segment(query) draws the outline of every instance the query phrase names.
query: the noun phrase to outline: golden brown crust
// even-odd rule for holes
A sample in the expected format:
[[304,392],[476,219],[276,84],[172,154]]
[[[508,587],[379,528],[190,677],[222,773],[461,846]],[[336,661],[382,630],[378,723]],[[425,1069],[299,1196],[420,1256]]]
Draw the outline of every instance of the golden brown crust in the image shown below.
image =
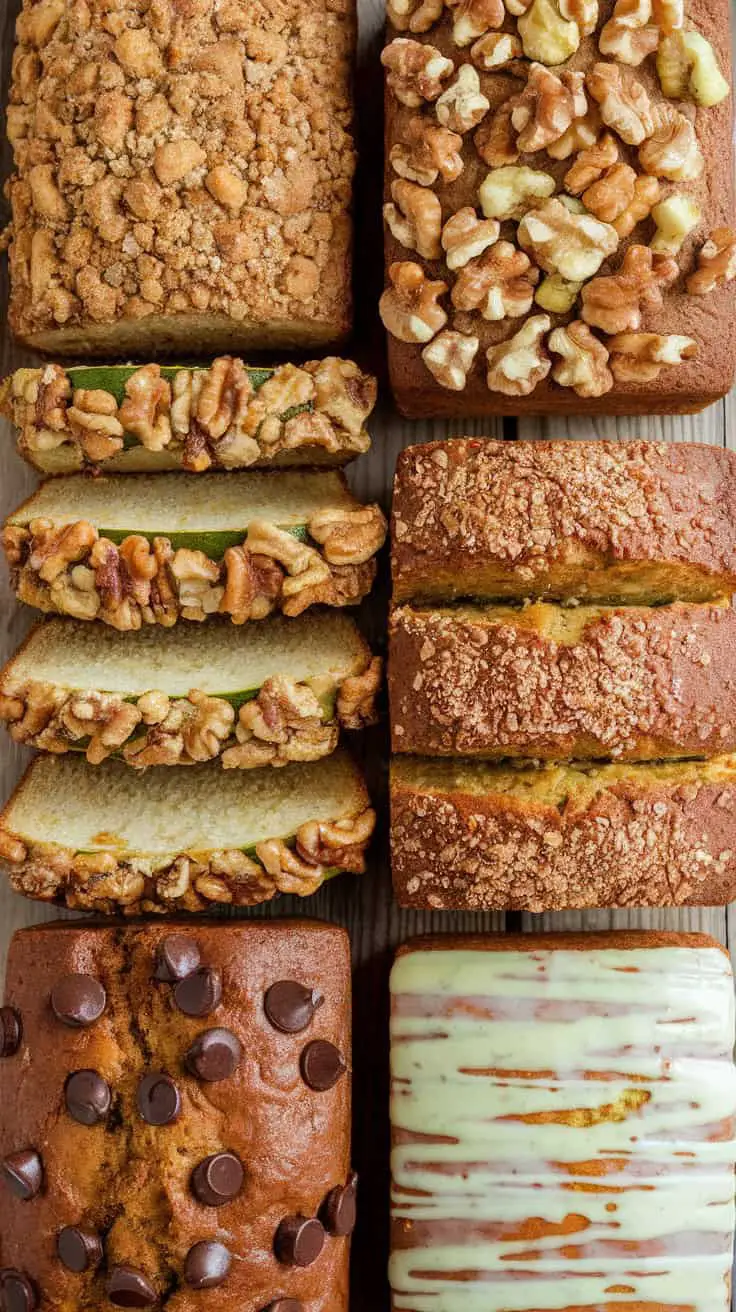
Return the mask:
[[736,647],[736,612],[728,605],[675,604],[667,607],[593,610],[580,633],[568,639],[552,627],[583,615],[555,607],[533,606],[520,611],[471,609],[426,610],[396,606],[390,619],[389,678],[393,751],[435,756],[528,757],[550,760],[596,758],[646,760],[736,751],[736,684],[732,658]]
[[512,792],[472,791],[461,782],[433,787],[404,776],[398,763],[393,768],[391,790],[391,831],[394,892],[401,906],[440,909],[549,911],[601,907],[724,905],[736,895],[736,767],[730,766],[723,777],[699,780],[688,765],[674,766],[669,779],[649,777],[647,765],[632,766],[627,776],[605,781],[606,766],[601,768],[593,795],[574,779],[558,802],[539,800],[518,788]]
[[687,947],[698,948],[716,948],[728,956],[728,949],[711,935],[703,933],[650,930],[611,930],[584,932],[564,931],[552,933],[536,932],[521,934],[504,933],[489,935],[458,934],[450,933],[442,935],[434,934],[417,936],[400,945],[396,953],[396,958],[415,951],[450,950],[455,948],[472,951],[482,951],[591,950]]
[[[350,949],[345,931],[306,919],[268,923],[182,922],[105,927],[75,923],[33,926],[14,935],[9,954],[4,1002],[18,1011],[23,1034],[18,1052],[0,1063],[0,1095],[5,1111],[0,1129],[0,1157],[30,1146],[42,1156],[45,1186],[31,1202],[22,1202],[4,1187],[0,1196],[3,1266],[26,1271],[48,1309],[105,1305],[105,1282],[114,1265],[131,1264],[153,1283],[159,1302],[183,1312],[216,1307],[225,1312],[256,1312],[281,1295],[299,1299],[317,1312],[345,1312],[348,1294],[349,1239],[327,1234],[320,1259],[309,1267],[286,1267],[273,1254],[273,1235],[283,1216],[297,1213],[315,1216],[329,1190],[346,1182],[350,1161]],[[193,1019],[175,1007],[172,985],[153,981],[158,945],[174,930],[198,946],[202,965],[222,975],[222,1003],[209,1016]],[[63,976],[81,971],[100,981],[107,995],[105,1011],[93,1027],[74,1029],[57,1021],[48,999]],[[206,1156],[224,1149],[236,1153],[246,1169],[246,1186],[234,1200],[217,1209],[198,1202],[191,1189],[191,1172]],[[229,1079],[204,1084],[188,1071],[182,1059],[198,1035],[214,1026],[229,1029],[238,1039],[242,1055]],[[282,978],[298,981],[321,996],[311,1025],[301,1034],[283,1034],[268,1023],[263,1005],[265,991]],[[64,1111],[64,1081],[73,1070],[95,1068],[112,1089],[114,1111],[107,1124],[81,1125]],[[190,1287],[182,1277],[188,1249],[204,1239],[224,1242],[235,1256],[227,1280],[210,1294]],[[167,1126],[150,1126],[136,1113],[136,1092],[142,1076],[160,1070],[170,1073],[182,1097],[179,1118]],[[106,1256],[103,1265],[80,1274],[65,1269],[56,1253],[57,1234],[64,1226],[83,1226],[100,1234]],[[300,1052],[315,1037],[333,1043],[342,1054],[349,1070],[324,1093],[310,1089],[300,1075]]]
[[287,20],[271,6],[196,0],[184,10],[126,3],[111,16],[103,3],[70,8],[51,0],[39,5],[27,0],[20,19],[8,118],[16,168],[8,186],[13,215],[10,320],[14,333],[29,346],[61,354],[122,356],[147,351],[226,350],[233,347],[319,344],[343,338],[351,323],[349,210],[354,159],[350,81],[356,18],[351,0],[313,5],[294,0]]
[[392,565],[395,600],[460,596],[531,597],[649,603],[676,599],[705,601],[736,590],[736,455],[707,445],[629,441],[551,441],[510,443],[462,438],[406,448],[397,461],[392,520]]

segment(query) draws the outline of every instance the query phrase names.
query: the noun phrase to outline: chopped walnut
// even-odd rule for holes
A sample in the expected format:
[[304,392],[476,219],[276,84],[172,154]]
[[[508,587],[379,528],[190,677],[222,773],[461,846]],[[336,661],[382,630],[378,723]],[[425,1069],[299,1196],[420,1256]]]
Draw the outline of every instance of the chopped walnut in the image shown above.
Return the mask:
[[256,845],[256,854],[279,892],[304,896],[312,894],[323,882],[325,871],[321,865],[302,859],[281,840],[269,840]]
[[622,383],[637,382],[649,382],[657,379],[664,365],[676,365],[697,355],[697,344],[692,338],[678,335],[661,335],[654,333],[623,332],[609,338],[607,343],[610,353],[610,366],[616,381]]
[[549,144],[546,151],[554,160],[565,160],[575,153],[594,146],[598,137],[601,127],[601,120],[600,113],[596,105],[591,105],[585,116],[574,121],[563,135],[556,141]]
[[447,323],[447,314],[438,303],[438,298],[448,290],[446,282],[429,280],[420,266],[412,262],[399,262],[391,265],[388,274],[391,285],[381,296],[379,304],[379,313],[388,332],[402,341],[427,343]]
[[599,0],[559,0],[559,7],[562,17],[577,24],[583,36],[590,36],[596,29],[599,19]]
[[654,236],[649,244],[652,250],[659,253],[674,255],[680,251],[686,237],[701,221],[701,211],[699,206],[690,196],[672,194],[653,207],[651,215],[657,226]]
[[389,157],[394,171],[404,178],[424,186],[432,186],[440,176],[446,182],[455,181],[463,170],[462,149],[462,137],[420,115],[416,115],[410,119],[404,131],[403,140],[392,146]]
[[229,748],[223,754],[223,767],[228,768],[255,768],[267,764],[278,766],[297,760],[305,761],[316,760],[332,751],[337,744],[338,728],[334,723],[323,723],[322,707],[312,690],[305,684],[298,683],[285,676],[277,675],[266,680],[255,697],[240,707],[236,732],[237,745]]
[[667,102],[655,106],[652,117],[652,129],[647,140],[639,147],[639,160],[647,173],[674,181],[692,180],[702,175],[704,162],[693,123]]
[[572,213],[558,200],[553,197],[538,209],[529,211],[520,222],[517,234],[519,243],[546,272],[553,273],[557,272],[570,281],[583,281],[593,276],[606,258],[615,252],[618,246],[618,236],[612,227],[586,214],[579,215]]
[[613,387],[613,376],[607,365],[609,353],[606,348],[591,332],[587,325],[578,320],[563,327],[559,327],[550,334],[548,345],[550,350],[561,357],[561,361],[553,366],[552,377],[559,385],[572,389],[580,397],[586,399],[602,396]]
[[73,522],[56,529],[50,521],[38,519],[30,522],[29,529],[32,542],[32,549],[28,562],[31,569],[36,572],[43,582],[51,583],[66,570],[69,565],[86,557],[97,539],[97,533],[93,526],[85,521]]
[[344,728],[355,730],[363,728],[375,723],[377,719],[376,698],[381,686],[383,670],[381,658],[376,656],[372,658],[366,668],[360,673],[346,677],[339,686],[336,701],[336,712],[339,722]]
[[376,813],[369,807],[359,815],[332,822],[326,821],[310,821],[301,826],[296,834],[296,850],[304,860],[360,873],[365,870],[365,848],[375,828]]
[[391,191],[393,203],[386,204],[383,209],[384,218],[392,234],[405,248],[415,251],[425,259],[437,259],[441,256],[440,237],[442,226],[442,211],[439,199],[427,188],[403,179],[392,182]]
[[[193,413],[197,425],[211,442],[217,443],[235,427],[239,429],[243,424],[253,393],[253,387],[246,369],[241,360],[226,356],[215,359],[205,372],[197,392]],[[305,400],[311,399],[311,386],[306,391]],[[284,410],[291,404],[302,404],[284,400]],[[261,397],[262,401],[267,405],[267,397]],[[264,386],[274,382],[272,377]],[[277,370],[274,378],[283,372]],[[300,376],[305,371],[299,369]]]
[[729,95],[730,88],[720,69],[717,56],[711,44],[698,32],[680,28],[664,38],[660,45],[657,57],[657,70],[663,92],[668,97],[680,100],[690,98],[699,106],[711,107],[719,103]]
[[369,560],[384,545],[387,529],[386,520],[379,507],[374,504],[351,511],[330,509],[318,512],[309,519],[308,528],[310,536],[322,546],[324,557],[331,564],[339,565],[360,564]]
[[462,48],[469,45],[489,31],[501,27],[505,16],[503,0],[445,0],[453,13],[452,39],[455,45]]
[[71,405],[67,408],[66,417],[71,432],[79,444],[87,460],[93,463],[103,461],[121,450],[123,446],[124,428],[118,417],[116,400],[112,395],[98,389],[75,389]]
[[436,114],[441,125],[449,130],[459,134],[465,134],[480,123],[490,108],[490,101],[481,93],[479,76],[472,64],[465,63],[459,68],[454,80],[436,101]]
[[548,316],[538,315],[529,317],[520,330],[510,338],[496,346],[489,348],[486,353],[488,363],[487,384],[489,390],[516,397],[529,395],[550,371],[551,362],[543,344],[543,339],[552,324]]
[[482,160],[493,169],[515,164],[519,157],[515,131],[511,121],[514,105],[513,97],[501,105],[491,117],[486,119],[476,131],[473,138],[476,149]]
[[422,33],[427,31],[441,18],[444,7],[444,0],[387,0],[386,14],[389,20],[396,29],[400,31],[410,30],[415,33]]
[[574,196],[581,195],[606,172],[619,162],[619,150],[615,139],[610,132],[604,132],[598,141],[592,146],[579,152],[576,156],[575,160],[564,176],[564,186]]
[[642,309],[660,308],[662,301],[662,289],[670,285],[678,277],[678,265],[670,257],[654,254],[646,246],[632,245],[626,250],[620,272],[609,276],[598,276],[582,288],[582,318],[589,324],[611,334],[639,330]]
[[382,51],[381,60],[388,72],[387,83],[400,102],[410,107],[418,107],[425,101],[435,101],[442,91],[442,85],[455,70],[451,60],[445,58],[434,46],[405,38],[396,38]]
[[517,147],[523,153],[535,153],[562,137],[574,120],[584,117],[588,107],[584,87],[584,75],[579,72],[564,72],[559,76],[539,63],[531,63],[525,89],[515,98],[511,116],[512,127],[517,134]]
[[479,339],[453,330],[443,330],[422,351],[422,358],[426,367],[432,374],[439,385],[453,391],[462,391],[466,386],[468,374],[472,366],[479,347]]
[[549,313],[560,314],[567,314],[573,307],[583,284],[579,282],[566,280],[556,273],[547,276],[538,287],[535,293],[535,302],[544,310]]
[[610,224],[622,214],[633,201],[637,176],[636,171],[627,164],[617,163],[611,167],[595,182],[584,191],[581,200],[586,209],[602,221]]
[[134,435],[149,451],[161,451],[171,442],[172,432],[170,417],[171,389],[168,381],[161,377],[160,367],[155,364],[148,364],[136,370],[125,383],[125,395],[118,416],[124,430]]
[[634,194],[629,203],[613,222],[613,226],[621,240],[630,235],[638,223],[647,218],[660,195],[660,187],[657,179],[649,176],[638,176],[634,184]]
[[231,615],[232,622],[239,625],[247,621],[266,618],[272,611],[282,589],[283,579],[283,570],[270,555],[260,555],[240,546],[229,548],[224,554],[225,586],[219,605],[220,612]]
[[736,276],[736,231],[726,227],[719,227],[712,232],[698,253],[698,269],[687,279],[687,292],[693,295],[704,295],[731,282]]
[[62,432],[66,425],[66,417],[67,403],[71,396],[72,390],[68,375],[59,365],[47,364],[42,368],[35,398],[35,419],[39,428]]
[[581,38],[581,30],[577,21],[566,20],[561,13],[564,0],[534,0],[518,20],[518,31],[522,41],[524,53],[527,58],[546,65],[557,65],[565,62],[578,50]]
[[516,35],[505,32],[490,32],[478,40],[471,46],[470,54],[473,62],[482,72],[495,72],[508,67],[511,62],[521,57],[523,52],[521,41]]
[[486,320],[499,321],[509,317],[520,317],[528,312],[532,304],[535,286],[539,278],[539,272],[525,254],[508,241],[498,241],[478,258],[471,261],[461,269],[452,291],[452,301],[456,308],[465,311],[478,309]]
[[499,238],[500,226],[496,220],[488,219],[479,219],[474,208],[467,206],[455,213],[445,224],[442,230],[441,243],[448,268],[453,271],[464,266],[471,260],[479,256]]
[[220,574],[219,566],[202,552],[185,548],[176,549],[169,567],[178,586],[178,599],[183,617],[195,620],[203,619],[206,615],[217,613],[225,589],[219,584]]
[[141,713],[135,705],[111,693],[78,693],[70,697],[59,713],[59,725],[72,741],[87,738],[86,757],[90,764],[98,764],[120,748],[129,737],[141,719]]
[[652,134],[654,124],[650,99],[643,85],[626,69],[614,64],[596,63],[586,76],[586,88],[598,105],[604,123],[615,131],[626,144],[637,146]]
[[218,756],[222,749],[222,745],[230,735],[235,717],[233,707],[223,698],[210,696],[199,690],[193,689],[188,696],[188,704],[194,709],[190,713],[185,702],[187,713],[183,725],[183,741],[187,758],[197,762],[205,762]]
[[660,29],[653,19],[652,0],[616,0],[611,18],[604,24],[599,37],[599,48],[601,53],[630,66],[638,66],[657,49],[660,39]]
[[368,444],[365,438],[364,426],[375,405],[377,396],[377,383],[374,377],[365,373],[353,362],[332,356],[328,356],[321,360],[305,364],[304,369],[312,374],[314,385],[314,404],[319,413],[328,417],[340,432],[354,439],[354,449],[362,451],[367,449]]
[[488,218],[501,220],[522,218],[537,201],[550,197],[555,189],[555,181],[552,175],[526,166],[511,165],[494,169],[487,175],[479,189],[479,197],[484,215]]

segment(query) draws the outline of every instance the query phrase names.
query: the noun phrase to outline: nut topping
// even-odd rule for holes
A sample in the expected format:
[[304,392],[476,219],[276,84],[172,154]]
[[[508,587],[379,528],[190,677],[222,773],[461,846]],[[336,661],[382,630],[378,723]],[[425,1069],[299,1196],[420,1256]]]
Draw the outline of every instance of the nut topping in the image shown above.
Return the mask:
[[462,48],[469,45],[491,30],[501,27],[505,16],[503,0],[446,0],[454,15],[452,38],[455,45]]
[[159,451],[166,447],[171,439],[172,433],[169,413],[171,402],[171,389],[169,383],[161,377],[159,365],[149,364],[136,370],[125,383],[125,395],[119,414],[119,420],[124,430],[136,436],[148,450]]
[[653,207],[651,214],[657,226],[655,233],[650,243],[650,247],[653,251],[664,254],[676,255],[680,250],[687,235],[699,224],[701,217],[700,207],[690,196],[684,195],[672,194]]
[[712,46],[700,33],[680,27],[661,41],[657,58],[657,71],[663,92],[667,97],[680,100],[688,98],[700,106],[711,107],[719,103],[729,95],[729,84],[721,72],[716,54]]
[[380,657],[373,657],[364,671],[344,679],[338,690],[336,704],[336,711],[339,722],[343,727],[354,730],[363,728],[376,722],[377,718],[376,705],[376,698],[381,686],[383,670],[383,664]]
[[652,116],[652,130],[648,138],[639,148],[639,160],[647,173],[675,181],[693,180],[703,173],[704,162],[693,124],[681,113],[666,102],[655,107]]
[[610,366],[616,381],[622,383],[650,382],[657,378],[665,365],[676,365],[697,355],[697,344],[692,338],[676,335],[665,336],[654,333],[623,332],[609,338]]
[[731,282],[736,276],[736,231],[726,227],[719,227],[713,231],[698,253],[698,269],[687,279],[687,292],[693,295],[704,295]]
[[613,387],[613,376],[607,365],[609,352],[582,321],[575,321],[565,326],[555,329],[550,335],[548,344],[551,351],[563,358],[553,366],[552,377],[561,386],[571,388],[581,397],[587,399],[602,396]]
[[468,373],[472,366],[479,347],[479,339],[453,330],[443,330],[435,339],[422,350],[422,358],[427,368],[441,386],[453,391],[461,391],[466,387]]
[[388,72],[387,83],[401,103],[416,108],[424,101],[435,101],[442,91],[442,85],[455,70],[451,60],[447,59],[433,46],[405,38],[396,38],[382,51],[381,60]]
[[567,314],[573,307],[583,284],[579,282],[566,280],[557,273],[546,276],[535,292],[535,301],[541,308],[549,313],[560,314]]
[[490,107],[490,101],[481,93],[479,76],[472,64],[462,64],[454,80],[436,101],[436,112],[438,120],[442,126],[458,134],[462,134],[477,126],[485,116]]
[[[518,30],[526,57],[546,65],[557,65],[563,63],[578,50],[581,37],[581,30],[577,21],[566,20],[563,16],[563,3],[569,14],[572,10],[573,0],[534,0],[518,20]],[[582,14],[584,7],[586,14],[586,25],[589,25],[589,7],[581,5],[575,0],[575,8]],[[595,12],[597,16],[597,0],[595,0]]]
[[662,305],[662,291],[678,277],[677,263],[668,256],[653,254],[649,248],[633,244],[625,253],[620,272],[613,275],[596,277],[582,288],[582,318],[590,325],[612,334],[638,330],[640,326],[642,309],[655,309]]
[[429,280],[420,265],[412,262],[399,262],[391,265],[388,274],[391,285],[380,297],[379,312],[387,331],[402,341],[427,343],[447,323],[447,314],[438,303],[438,298],[448,290],[446,282]]
[[472,259],[476,258],[497,241],[500,231],[500,224],[494,219],[478,219],[475,209],[468,206],[461,209],[446,222],[442,230],[441,241],[447,267],[452,271],[463,267]]
[[508,67],[511,62],[521,57],[523,52],[521,41],[516,35],[504,32],[489,32],[474,43],[470,51],[471,58],[476,67],[485,72],[495,72]]
[[533,255],[536,262],[547,272],[560,274],[567,280],[581,282],[595,274],[605,259],[617,250],[618,236],[612,227],[586,214],[580,215],[572,213],[557,199],[550,199],[539,209],[529,211],[520,222],[517,235],[520,245]]
[[410,181],[402,179],[393,182],[391,188],[393,203],[386,204],[383,209],[384,217],[393,236],[406,248],[415,251],[425,259],[438,259],[441,253],[440,236],[442,225],[441,206],[439,200],[431,191]]
[[560,160],[568,159],[574,153],[593,146],[597,140],[601,127],[601,118],[600,113],[596,105],[591,105],[584,117],[574,120],[565,133],[556,141],[549,144],[546,151],[553,159]]
[[499,241],[461,269],[452,291],[452,303],[460,310],[479,310],[483,317],[493,322],[509,317],[519,317],[527,313],[531,307],[536,283],[539,277],[539,272],[524,253],[508,241]]
[[517,149],[525,153],[535,153],[560,138],[568,129],[574,120],[584,117],[588,107],[584,87],[584,74],[565,71],[559,76],[539,63],[531,63],[525,89],[515,98],[511,116],[512,127],[517,134]]
[[492,168],[498,168],[514,164],[520,158],[516,140],[516,134],[511,121],[515,100],[513,96],[501,105],[491,117],[485,119],[474,135],[474,145],[482,160]]
[[389,20],[396,29],[400,31],[410,30],[415,33],[422,33],[429,30],[439,19],[443,12],[444,4],[443,0],[387,0],[386,12]]
[[582,194],[605,173],[619,162],[618,146],[614,137],[610,132],[604,132],[598,141],[592,146],[579,152],[564,177],[564,185],[568,192],[576,196]]
[[479,197],[484,215],[488,218],[501,220],[521,218],[538,200],[552,196],[555,189],[555,181],[552,175],[523,166],[511,165],[494,169],[488,174],[479,189]]
[[487,383],[488,389],[510,396],[528,396],[549,372],[552,364],[543,345],[543,339],[552,324],[548,316],[539,315],[528,318],[522,327],[515,335],[498,345],[488,349],[486,353],[488,364]]
[[463,169],[461,136],[433,123],[430,119],[417,115],[410,119],[404,131],[403,141],[392,146],[389,158],[395,172],[404,178],[424,186],[432,186],[440,176],[446,182],[452,182],[459,177]]
[[628,70],[614,64],[596,63],[588,73],[586,79],[587,90],[599,106],[601,116],[605,124],[614,130],[626,144],[638,146],[650,136],[654,128],[651,103],[645,88]]
[[384,545],[387,529],[386,520],[378,505],[368,505],[351,511],[330,508],[318,512],[309,519],[308,528],[311,538],[320,544],[326,561],[336,565],[355,565],[367,562]]
[[657,49],[660,39],[660,30],[657,23],[653,21],[652,0],[616,0],[611,18],[604,24],[599,37],[599,48],[601,53],[630,66],[638,66]]

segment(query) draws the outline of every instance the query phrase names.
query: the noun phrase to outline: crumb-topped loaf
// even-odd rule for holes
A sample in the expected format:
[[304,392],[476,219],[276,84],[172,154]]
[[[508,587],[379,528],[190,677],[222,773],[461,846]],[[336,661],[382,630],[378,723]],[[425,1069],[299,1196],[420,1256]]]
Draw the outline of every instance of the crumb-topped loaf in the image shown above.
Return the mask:
[[727,1312],[733,1246],[736,1085],[732,971],[724,948],[706,935],[648,933],[591,935],[449,936],[412,940],[400,950],[391,973],[391,1280],[394,1312],[462,1312],[483,1307],[513,1312],[626,1312]]
[[347,935],[336,927],[296,920],[286,923],[116,927],[39,926],[18,932],[11,945],[0,1025],[0,1096],[5,1113],[0,1128],[0,1284],[2,1307],[17,1311],[164,1307],[179,1312],[343,1312],[347,1305],[349,1238],[355,1219],[355,1178],[350,1171],[350,959]]
[[350,326],[350,204],[353,167],[351,70],[356,25],[351,0],[244,5],[237,0],[193,0],[185,5],[159,0],[64,4],[62,0],[26,0],[19,22],[7,124],[16,166],[8,187],[12,210],[10,324],[22,342],[39,349],[81,355],[196,349],[198,354],[234,347],[321,344],[342,338]]
[[444,0],[389,0],[387,43],[382,55],[386,86],[385,244],[387,273],[380,311],[388,333],[391,379],[400,410],[408,416],[488,414],[689,412],[700,409],[728,391],[736,364],[736,324],[731,313],[736,257],[728,0]]

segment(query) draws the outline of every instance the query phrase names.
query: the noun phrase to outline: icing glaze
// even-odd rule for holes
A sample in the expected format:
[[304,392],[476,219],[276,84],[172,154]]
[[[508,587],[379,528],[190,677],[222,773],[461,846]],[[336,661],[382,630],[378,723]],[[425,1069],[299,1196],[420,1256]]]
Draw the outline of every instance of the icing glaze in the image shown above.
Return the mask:
[[716,947],[675,947],[569,950],[413,949],[398,957],[391,976],[392,1253],[389,1270],[395,1308],[410,1312],[524,1312],[551,1309],[667,1308],[683,1312],[720,1312],[728,1306],[733,1233],[736,1090],[733,983],[728,959]]

